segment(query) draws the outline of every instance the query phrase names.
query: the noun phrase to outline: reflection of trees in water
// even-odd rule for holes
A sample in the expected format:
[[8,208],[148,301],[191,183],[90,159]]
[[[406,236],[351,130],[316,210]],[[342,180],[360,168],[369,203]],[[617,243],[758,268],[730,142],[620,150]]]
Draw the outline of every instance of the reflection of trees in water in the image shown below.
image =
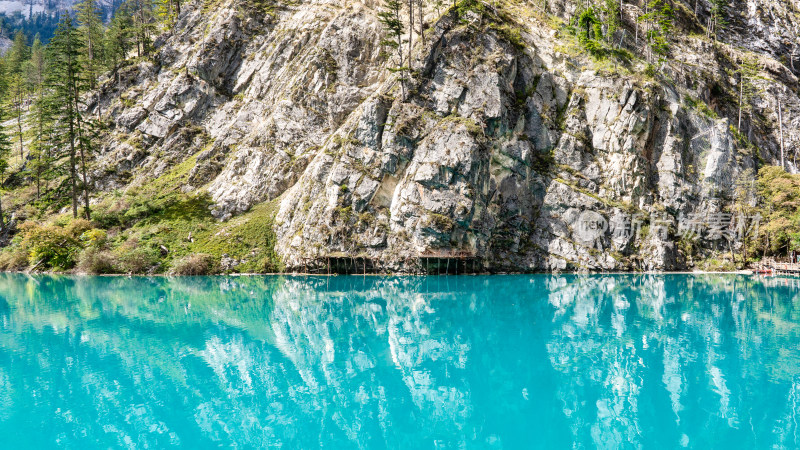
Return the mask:
[[[89,438],[115,446],[146,445],[159,447],[178,442],[185,444],[208,442],[206,437],[186,430],[208,429],[207,436],[238,437],[243,442],[259,442],[244,416],[236,416],[247,410],[236,408],[236,398],[224,399],[224,392],[208,388],[203,381],[215,375],[201,360],[206,334],[242,336],[240,332],[224,325],[219,316],[249,306],[247,295],[219,296],[224,286],[209,281],[172,282],[165,279],[79,278],[56,277],[22,278],[18,276],[2,276],[0,280],[0,291],[14,310],[3,319],[2,367],[12,367],[13,399],[28,417],[48,418],[49,422],[41,425],[42,434],[22,435],[18,439],[44,439],[56,434],[64,443]],[[196,407],[198,418],[177,413],[182,407],[191,410],[203,398],[217,398],[233,415],[218,407],[222,421],[209,424],[201,422],[206,405],[200,404]],[[54,444],[50,439],[42,442],[42,447]]]
[[92,278],[0,276],[0,411],[27,409],[54,421],[43,429],[54,430],[68,443],[89,435],[116,445],[200,444],[207,439],[257,446],[317,447],[321,443],[360,448],[479,445],[508,448],[539,442],[558,447],[593,443],[597,447],[641,446],[648,442],[693,446],[718,445],[710,431],[732,430],[716,437],[738,446],[767,442],[780,446],[796,446],[800,393],[798,338],[800,318],[793,305],[794,291],[764,288],[755,279],[727,276],[567,276],[380,278],[376,277]]

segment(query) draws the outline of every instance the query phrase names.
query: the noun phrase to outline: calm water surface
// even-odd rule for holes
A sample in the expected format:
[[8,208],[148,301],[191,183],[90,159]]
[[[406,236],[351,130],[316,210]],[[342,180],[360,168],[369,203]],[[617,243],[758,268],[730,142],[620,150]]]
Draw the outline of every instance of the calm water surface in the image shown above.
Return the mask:
[[276,277],[124,278],[0,275],[0,448],[218,447],[349,448],[798,448],[800,438],[800,283],[724,275],[510,276],[480,277]]

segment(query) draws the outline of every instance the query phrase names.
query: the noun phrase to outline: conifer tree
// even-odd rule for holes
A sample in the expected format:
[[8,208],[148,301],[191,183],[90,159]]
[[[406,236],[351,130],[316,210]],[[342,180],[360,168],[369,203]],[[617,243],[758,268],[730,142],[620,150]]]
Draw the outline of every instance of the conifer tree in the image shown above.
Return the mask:
[[119,7],[112,18],[108,26],[105,43],[106,44],[105,55],[107,67],[114,68],[125,60],[132,47],[133,33],[133,19],[131,15],[129,3],[125,2]]
[[653,55],[656,54],[662,57],[667,55],[669,48],[668,36],[672,30],[673,26],[674,13],[669,3],[664,0],[647,0],[645,14],[638,18],[638,22],[643,22],[646,26],[645,36],[648,44],[648,61],[653,62]]
[[47,191],[47,184],[42,189],[42,182],[46,180],[51,168],[54,143],[54,135],[52,134],[54,125],[50,114],[52,109],[48,103],[50,97],[39,94],[32,104],[31,109],[27,117],[30,131],[31,143],[29,147],[29,171],[35,181],[37,199],[41,197],[43,193]]
[[94,88],[96,80],[102,69],[103,53],[103,38],[104,33],[103,24],[100,18],[100,12],[97,6],[96,0],[81,0],[75,7],[77,11],[78,30],[84,51],[80,56],[80,62],[87,79],[88,79],[91,87]]
[[[86,218],[90,219],[89,192],[86,164],[91,142],[81,108],[80,94],[86,89],[87,84],[82,75],[79,58],[83,48],[79,33],[70,15],[65,15],[58,27],[48,47],[50,64],[48,70],[47,82],[50,94],[49,104],[56,128],[54,135],[61,136],[60,143],[69,148],[69,169],[71,189],[73,217],[78,217],[79,195],[79,183],[82,191]],[[78,156],[80,160],[82,177],[78,177]]]
[[[0,124],[0,232],[5,232],[6,230],[5,219],[2,206],[2,185],[5,179],[5,173],[9,165],[8,160],[10,156],[12,147],[11,141],[6,133],[4,127]],[[4,120],[4,116],[0,110],[0,123]]]
[[16,133],[18,138],[20,157],[24,165],[24,145],[23,126],[22,128],[24,103],[26,95],[26,88],[24,79],[21,70],[11,75],[8,85],[8,91],[10,102],[10,110],[13,112],[17,127]]
[[411,67],[411,58],[413,45],[414,23],[415,19],[414,14],[414,0],[407,0],[408,18],[409,27],[408,30],[408,66]]
[[739,237],[741,244],[742,268],[747,264],[748,256],[748,243],[756,237],[752,228],[747,226],[744,222],[749,218],[754,217],[757,213],[757,200],[756,177],[755,172],[751,169],[746,169],[739,174],[735,179],[733,195],[733,211],[737,216],[737,224],[739,227]]
[[30,49],[27,43],[27,38],[21,30],[16,32],[12,45],[8,51],[6,57],[6,71],[7,75],[12,76],[21,72],[23,64],[30,56]]
[[152,47],[151,36],[155,33],[156,27],[154,5],[152,0],[126,0],[131,14],[132,22],[132,34],[135,39],[138,57],[148,56]]
[[618,0],[605,0],[605,1],[602,7],[602,12],[606,29],[606,36],[608,44],[613,44],[614,35],[621,28],[622,22],[621,18],[620,1]]
[[157,15],[161,23],[169,27],[177,20],[177,18],[181,11],[181,4],[180,0],[158,0]]
[[7,107],[13,114],[16,120],[17,128],[16,132],[18,140],[20,155],[24,164],[24,139],[23,135],[22,122],[24,103],[26,95],[26,85],[23,73],[26,63],[30,57],[30,49],[27,43],[27,38],[21,30],[16,32],[13,43],[6,56],[5,73],[4,81],[2,84],[3,90],[0,94],[6,96],[8,103]]
[[740,62],[739,66],[736,71],[738,78],[739,85],[738,118],[738,123],[737,127],[741,132],[743,114],[747,114],[752,121],[753,100],[760,91],[755,83],[759,76],[759,70],[757,58],[752,57],[744,57]]
[[35,177],[36,184],[37,200],[41,195],[41,180],[49,165],[49,140],[46,131],[51,125],[49,118],[49,112],[46,102],[48,98],[45,94],[45,61],[44,48],[38,36],[34,40],[31,52],[31,58],[26,67],[26,76],[33,99],[27,118],[28,135],[30,139],[29,154],[30,173]]
[[402,96],[405,97],[405,79],[403,74],[406,69],[402,46],[403,43],[402,38],[404,27],[401,16],[402,4],[400,0],[385,0],[382,9],[378,14],[379,20],[383,25],[386,30],[387,38],[382,40],[381,44],[386,47],[397,51],[397,65],[389,70],[393,72],[399,72],[401,75],[400,81],[401,85]]
[[585,44],[590,40],[596,40],[602,38],[602,33],[601,22],[597,16],[595,8],[590,6],[579,13],[578,18],[579,39]]
[[32,45],[30,58],[23,66],[23,71],[25,75],[25,79],[30,91],[36,91],[44,82],[44,72],[45,62],[44,47],[38,34],[37,34]]
[[424,0],[415,0],[418,16],[417,21],[419,25],[419,30],[418,34],[422,42],[423,46],[426,44],[425,32],[424,9],[426,1]]
[[4,100],[4,96],[8,92],[7,69],[6,71],[7,64],[4,58],[0,58],[0,104]]
[[708,31],[709,35],[716,41],[720,32],[726,28],[728,24],[726,18],[726,9],[728,5],[728,0],[710,0],[711,6],[711,14],[709,18]]

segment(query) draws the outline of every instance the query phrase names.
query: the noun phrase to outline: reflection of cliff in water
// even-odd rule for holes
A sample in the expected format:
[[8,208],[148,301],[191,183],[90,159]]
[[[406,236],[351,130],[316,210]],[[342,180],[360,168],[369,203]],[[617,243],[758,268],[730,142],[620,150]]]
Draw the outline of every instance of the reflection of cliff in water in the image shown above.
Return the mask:
[[[556,276],[379,278],[375,277],[93,278],[0,276],[0,415],[23,408],[36,417],[53,417],[45,429],[72,443],[89,436],[112,445],[202,444],[209,439],[258,446],[282,444],[296,449],[328,445],[366,448],[476,445],[509,449],[537,441],[557,448],[579,443],[609,448],[653,442],[704,447],[727,440],[736,445],[797,446],[800,351],[796,349],[800,317],[793,304],[797,292],[780,286],[767,290],[755,279],[731,276]],[[0,417],[0,424],[13,424],[15,417]],[[663,411],[673,412],[665,423]]]
[[[627,441],[638,447],[644,442],[668,442],[702,448],[714,447],[726,442],[734,446],[769,442],[778,447],[798,445],[796,418],[800,412],[797,395],[800,351],[796,350],[799,316],[791,300],[800,298],[793,290],[765,291],[760,283],[749,278],[728,276],[624,276],[597,278],[551,279],[550,303],[555,307],[552,335],[547,344],[553,367],[564,375],[558,393],[565,415],[591,418],[591,422],[573,424],[572,431],[577,441],[589,441],[602,448],[619,448]],[[673,421],[656,420],[655,409],[669,407],[673,413]],[[784,398],[784,415],[774,413],[782,406],[767,403],[775,396]],[[769,379],[754,379],[763,364],[768,364]],[[723,428],[735,430],[722,436],[707,432]],[[752,388],[773,389],[767,397]],[[703,440],[690,440],[689,436],[703,436]],[[768,348],[782,350],[772,353],[764,351]],[[707,410],[709,403],[717,406],[711,411]]]

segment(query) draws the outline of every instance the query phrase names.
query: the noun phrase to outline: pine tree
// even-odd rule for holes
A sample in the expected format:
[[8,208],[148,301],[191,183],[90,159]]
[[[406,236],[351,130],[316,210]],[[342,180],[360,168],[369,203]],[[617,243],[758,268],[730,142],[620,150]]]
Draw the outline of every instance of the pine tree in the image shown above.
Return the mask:
[[[11,140],[9,138],[4,128],[1,124],[4,118],[0,110],[0,192],[2,191],[2,184],[5,178],[5,173],[9,165],[8,160],[10,156],[12,148]],[[0,193],[0,232],[5,232],[6,230],[5,219],[2,206],[2,194]]]
[[32,105],[30,113],[28,115],[28,126],[30,130],[31,143],[29,150],[29,168],[30,174],[34,177],[36,186],[36,196],[38,200],[47,190],[47,184],[42,188],[42,182],[46,180],[51,168],[54,143],[55,137],[52,133],[54,125],[50,114],[52,110],[51,105],[47,102],[51,99],[47,96],[41,95],[36,98]]
[[100,18],[100,13],[95,0],[81,0],[75,7],[77,11],[78,31],[85,51],[80,56],[81,65],[92,88],[94,88],[97,77],[102,70],[104,29],[103,24]]
[[22,31],[16,31],[12,45],[8,51],[6,57],[7,62],[6,71],[8,75],[14,75],[22,72],[23,63],[29,59],[30,55],[30,49],[27,43],[27,38]]
[[157,15],[161,23],[169,27],[173,25],[181,11],[181,4],[180,0],[157,0],[158,7],[156,9]]
[[708,31],[709,35],[716,41],[720,32],[726,28],[728,24],[726,17],[726,11],[729,0],[710,0],[711,4],[711,14],[709,18]]
[[757,200],[756,177],[755,172],[751,169],[746,169],[735,178],[733,197],[734,202],[733,207],[733,212],[737,217],[738,232],[741,244],[742,254],[742,267],[746,266],[748,258],[748,243],[757,237],[754,234],[754,230],[745,223],[748,218],[754,217],[757,213]]
[[424,10],[425,4],[425,0],[416,0],[416,4],[418,19],[417,21],[419,25],[419,30],[418,34],[422,42],[423,46],[426,44],[425,31]]
[[602,7],[602,13],[606,27],[606,36],[608,44],[613,44],[614,35],[622,26],[620,0],[605,0],[605,1]]
[[10,98],[10,108],[14,115],[17,125],[17,134],[19,145],[20,157],[23,165],[24,163],[24,140],[22,123],[23,121],[23,110],[26,93],[26,85],[21,71],[11,75],[9,82],[8,91]]
[[[53,38],[48,46],[50,63],[47,80],[50,96],[49,102],[57,129],[53,134],[61,136],[60,143],[69,148],[69,168],[71,187],[73,218],[78,216],[79,197],[78,184],[83,192],[85,218],[90,219],[89,191],[86,162],[91,149],[91,141],[86,122],[81,111],[81,94],[87,87],[86,80],[81,77],[82,73],[79,60],[83,48],[79,33],[70,16],[66,15],[59,25]],[[77,176],[78,157],[79,155],[82,177]]]
[[402,4],[400,0],[385,0],[382,9],[378,14],[379,20],[383,25],[386,30],[387,38],[381,41],[381,45],[397,51],[397,65],[389,70],[393,72],[399,72],[401,75],[400,81],[401,85],[402,97],[405,98],[405,79],[403,74],[406,70],[402,46],[403,43],[402,38],[404,27],[401,17]]
[[27,117],[27,124],[30,141],[29,152],[30,171],[35,178],[36,182],[37,200],[41,195],[41,180],[50,163],[50,148],[49,135],[44,131],[52,126],[49,116],[49,109],[46,102],[48,98],[45,94],[45,60],[44,49],[37,35],[32,46],[31,57],[26,69],[26,77],[34,99]]
[[127,58],[132,46],[133,34],[133,20],[128,3],[123,3],[117,10],[111,20],[107,29],[105,42],[106,46],[105,52],[106,64],[108,68],[114,68]]
[[29,90],[36,91],[44,82],[44,74],[45,62],[44,47],[38,34],[37,34],[32,45],[30,58],[23,66],[23,70],[26,82],[28,84]]
[[597,16],[595,8],[591,6],[582,10],[578,16],[577,22],[579,33],[578,32],[579,38],[585,45],[588,41],[600,39],[602,36],[601,22]]
[[737,127],[741,132],[743,114],[747,114],[748,118],[752,119],[753,105],[753,99],[761,92],[755,82],[759,77],[759,68],[757,59],[753,57],[744,57],[740,62],[739,66],[735,71],[738,76],[739,87],[738,116],[738,123]]
[[407,53],[408,59],[408,66],[410,67],[412,63],[411,58],[413,46],[414,22],[414,0],[407,0],[408,18],[409,27],[408,28],[408,49]]
[[667,55],[669,48],[668,37],[673,27],[674,12],[670,4],[663,0],[649,0],[646,4],[646,12],[638,18],[638,22],[643,22],[646,26],[645,36],[648,44],[648,61],[653,62],[653,53],[662,57]]
[[4,96],[8,91],[7,68],[6,70],[7,64],[4,58],[0,58],[0,104],[4,100]]
[[132,31],[136,44],[138,57],[148,56],[152,46],[151,37],[155,32],[157,24],[155,18],[154,4],[152,0],[127,0],[132,19]]

